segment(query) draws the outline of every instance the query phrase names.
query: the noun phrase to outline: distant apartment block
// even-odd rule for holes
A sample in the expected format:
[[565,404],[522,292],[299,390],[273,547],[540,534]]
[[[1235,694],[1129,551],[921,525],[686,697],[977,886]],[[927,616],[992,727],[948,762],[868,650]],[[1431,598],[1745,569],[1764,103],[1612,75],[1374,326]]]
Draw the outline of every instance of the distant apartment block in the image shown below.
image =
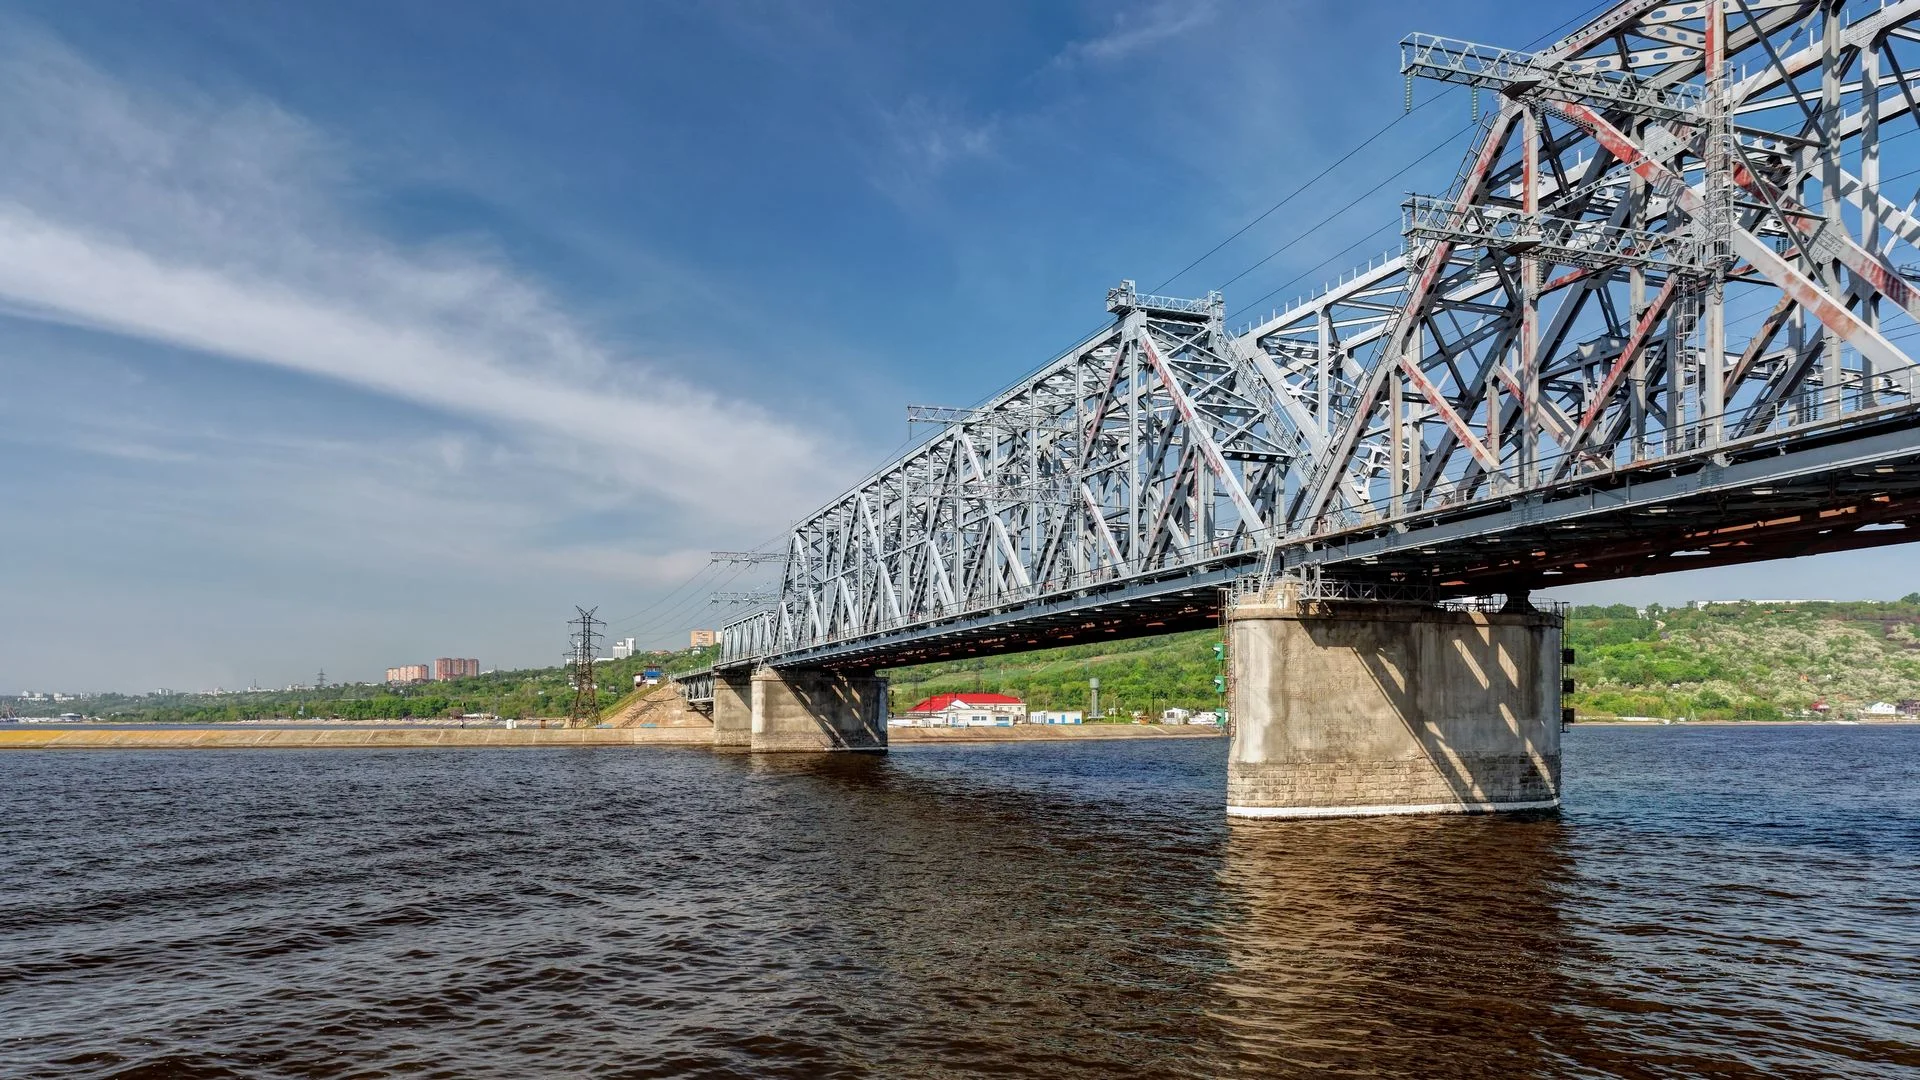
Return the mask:
[[442,657],[434,660],[434,680],[443,681],[456,678],[476,676],[479,674],[479,660],[471,658],[452,658]]
[[400,685],[423,683],[429,680],[429,667],[424,664],[395,666],[386,669],[386,683]]
[[695,648],[711,647],[716,644],[716,632],[709,629],[697,629],[690,632],[690,647]]
[[636,640],[633,636],[615,641],[613,648],[613,658],[617,660],[629,658],[637,654]]

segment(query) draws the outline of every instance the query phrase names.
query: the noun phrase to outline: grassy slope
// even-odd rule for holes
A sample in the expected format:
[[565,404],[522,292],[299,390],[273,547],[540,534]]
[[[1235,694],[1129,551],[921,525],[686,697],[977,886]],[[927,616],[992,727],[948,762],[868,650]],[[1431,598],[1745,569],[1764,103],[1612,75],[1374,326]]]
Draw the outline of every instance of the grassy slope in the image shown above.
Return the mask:
[[1214,708],[1220,701],[1211,686],[1221,668],[1213,653],[1213,644],[1221,639],[1218,631],[1205,631],[1078,646],[984,659],[955,661],[900,669],[891,672],[893,706],[898,712],[933,694],[979,690],[1005,693],[1020,697],[1035,709],[1087,709],[1089,677],[1100,678],[1103,710],[1152,711],[1174,705],[1195,709]]
[[1871,703],[1920,697],[1920,604],[1905,602],[1715,606],[1699,610],[1649,611],[1644,619],[1624,609],[1580,609],[1566,636],[1579,655],[1571,673],[1578,687],[1570,702],[1585,715],[1635,715],[1765,719],[1796,713],[1823,699],[1839,713]]
[[[1766,720],[1793,714],[1823,699],[1839,714],[1873,702],[1920,698],[1920,596],[1913,601],[1715,606],[1700,610],[1650,608],[1644,618],[1629,608],[1576,607],[1568,624],[1566,642],[1577,650],[1576,691],[1568,701],[1584,716],[1639,715]],[[892,673],[894,707],[901,710],[934,693],[981,690],[1014,694],[1036,708],[1086,708],[1088,677],[1101,678],[1103,706],[1146,711],[1173,705],[1208,709],[1218,702],[1211,683],[1219,668],[1211,653],[1217,631],[1198,632],[898,669]]]

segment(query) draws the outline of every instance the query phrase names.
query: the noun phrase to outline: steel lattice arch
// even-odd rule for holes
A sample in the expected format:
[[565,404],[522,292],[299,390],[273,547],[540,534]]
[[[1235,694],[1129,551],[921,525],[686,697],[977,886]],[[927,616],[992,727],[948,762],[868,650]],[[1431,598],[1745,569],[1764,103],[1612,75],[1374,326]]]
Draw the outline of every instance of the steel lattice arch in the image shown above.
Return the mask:
[[1872,4],[1735,0],[1669,3],[1628,0],[1542,52],[1525,53],[1416,34],[1401,43],[1405,74],[1484,89],[1496,101],[1449,191],[1406,201],[1402,249],[1236,333],[1225,325],[1224,299],[1145,296],[1126,281],[1107,295],[1112,324],[976,410],[919,410],[940,432],[792,528],[777,603],[724,628],[722,662],[864,667],[1200,626],[1218,617],[1223,587],[1248,574],[1292,576],[1313,587],[1444,599],[1906,541],[1920,481],[1914,362],[1900,342],[1920,317],[1920,218],[1891,185],[1920,171],[1920,92],[1920,0]]

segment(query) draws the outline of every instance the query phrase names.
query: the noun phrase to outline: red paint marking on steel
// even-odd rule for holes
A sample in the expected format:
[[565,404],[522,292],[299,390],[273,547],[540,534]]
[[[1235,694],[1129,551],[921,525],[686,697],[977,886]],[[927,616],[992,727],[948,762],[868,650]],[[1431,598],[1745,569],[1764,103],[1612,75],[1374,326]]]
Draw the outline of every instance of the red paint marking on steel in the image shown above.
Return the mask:
[[1475,458],[1490,472],[1498,471],[1498,461],[1460,416],[1451,407],[1417,364],[1402,363],[1403,372],[1441,416],[1460,444],[1469,448]]
[[1706,62],[1706,74],[1709,82],[1719,77],[1724,67],[1724,59],[1722,55],[1724,24],[1724,8],[1719,0],[1707,0],[1708,10],[1703,19],[1705,32],[1704,55]]
[[1671,300],[1676,288],[1677,277],[1670,275],[1636,326],[1632,335],[1595,394],[1575,433],[1575,439],[1568,451],[1577,449],[1605,407],[1618,380],[1639,350]]
[[1577,269],[1543,284],[1540,291],[1543,296],[1578,283],[1594,275],[1597,272],[1588,268]]
[[[1466,446],[1488,471],[1498,471],[1498,462],[1447,402],[1416,362],[1407,357],[1404,345],[1409,334],[1417,332],[1420,311],[1438,276],[1449,260],[1454,245],[1441,240],[1430,252],[1417,288],[1409,297],[1404,312],[1409,320],[1388,344],[1392,348],[1404,373],[1440,415],[1461,444]],[[1487,174],[1512,128],[1518,110],[1511,107],[1503,110],[1496,124],[1490,129],[1455,204],[1456,212],[1472,205],[1479,195]]]
[[[1850,271],[1866,280],[1878,291],[1911,313],[1920,316],[1920,297],[1910,285],[1882,261],[1856,244],[1851,237],[1840,235],[1833,238],[1843,250],[1841,261]],[[1788,195],[1778,191],[1741,165],[1735,168],[1734,183],[1763,199],[1770,198],[1782,209],[1782,215],[1793,229],[1810,239],[1814,239],[1827,222]]]
[[[1703,200],[1678,174],[1645,154],[1635,142],[1594,111],[1582,105],[1556,100],[1556,104],[1579,125],[1593,133],[1597,141],[1662,194],[1668,195],[1690,214],[1699,213]],[[1755,239],[1756,251],[1747,257],[1765,275],[1824,324],[1858,347],[1863,338],[1875,345],[1891,345],[1793,269],[1788,262]]]
[[1555,99],[1554,104],[1575,123],[1591,132],[1597,141],[1625,165],[1650,184],[1654,191],[1673,199],[1690,213],[1697,213],[1702,205],[1701,199],[1680,176],[1644,153],[1636,142],[1607,121],[1596,111],[1576,102]]
[[[1453,245],[1443,240],[1438,242],[1427,254],[1427,262],[1402,308],[1404,323],[1396,328],[1394,336],[1385,343],[1390,363],[1406,368],[1404,341],[1407,334],[1418,325],[1417,311],[1423,306],[1436,278],[1451,256]],[[1488,132],[1455,206],[1462,209],[1476,197],[1486,174],[1511,128],[1515,111],[1509,107],[1503,109]],[[1327,501],[1337,486],[1337,479],[1351,457],[1362,425],[1351,421],[1346,428],[1347,436],[1339,452],[1340,459],[1337,468],[1330,461],[1305,516],[1314,521],[1316,533],[1324,523]],[[1364,396],[1355,409],[1354,418],[1369,416],[1376,406],[1385,382],[1384,378],[1370,381]],[[1388,369],[1384,365],[1376,369],[1383,373]]]

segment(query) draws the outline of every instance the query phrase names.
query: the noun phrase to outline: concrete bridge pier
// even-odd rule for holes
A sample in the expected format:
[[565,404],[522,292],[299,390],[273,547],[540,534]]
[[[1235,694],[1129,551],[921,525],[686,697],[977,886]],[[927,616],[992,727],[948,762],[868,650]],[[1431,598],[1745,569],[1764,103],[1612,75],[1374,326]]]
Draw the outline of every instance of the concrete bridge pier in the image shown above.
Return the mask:
[[751,751],[756,752],[883,751],[887,748],[888,680],[868,674],[850,674],[832,670],[760,666],[751,676]]
[[1228,766],[1227,813],[1252,819],[1535,810],[1556,808],[1560,800],[1560,617],[1532,610],[1523,600],[1498,613],[1456,611],[1417,605],[1302,603],[1282,585],[1280,591],[1235,604],[1228,613],[1234,734]]
[[713,746],[717,749],[750,749],[753,725],[751,669],[743,667],[714,671],[712,716],[714,728]]

